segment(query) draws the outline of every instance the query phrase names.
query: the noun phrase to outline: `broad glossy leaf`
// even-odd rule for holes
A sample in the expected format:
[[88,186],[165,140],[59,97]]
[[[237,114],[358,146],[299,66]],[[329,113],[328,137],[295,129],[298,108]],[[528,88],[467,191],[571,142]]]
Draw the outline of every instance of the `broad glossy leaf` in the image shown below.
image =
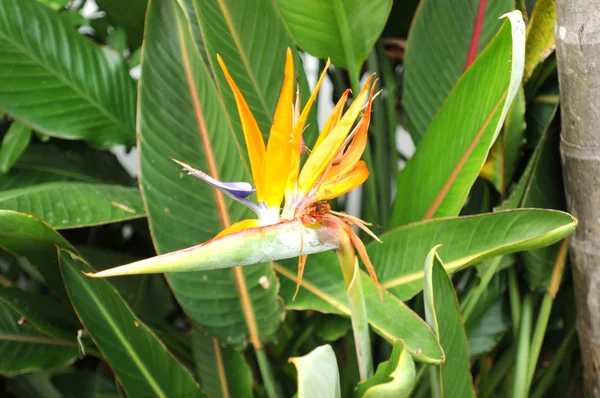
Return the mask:
[[52,182],[0,192],[0,208],[17,211],[34,215],[44,220],[52,227],[58,229],[72,228],[104,224],[145,217],[145,210],[138,188],[114,185],[81,183],[77,182]]
[[436,246],[429,252],[424,265],[424,290],[425,312],[427,321],[432,327],[438,337],[444,351],[445,357],[443,364],[431,369],[432,375],[436,379],[432,384],[442,392],[441,396],[456,397],[475,397],[470,369],[468,342],[457,296],[453,285],[436,253],[440,246]]
[[323,345],[316,348],[308,354],[301,357],[294,357],[289,359],[296,367],[298,374],[298,398],[328,397],[337,398],[341,398],[340,382],[336,356],[330,345]]
[[[293,49],[295,68],[301,88],[301,99],[304,104],[310,96],[300,57],[296,51],[289,29],[275,1],[267,0],[187,0],[193,3],[194,14],[189,13],[192,27],[198,25],[203,41],[195,43],[201,53],[205,52],[220,94],[224,101],[227,118],[235,133],[245,157],[245,146],[237,109],[232,93],[216,60],[216,54],[220,55],[242,93],[246,99],[263,135],[267,139],[283,80],[285,55],[288,47]],[[312,144],[318,131],[315,111],[309,117],[304,135],[307,144]]]
[[178,362],[151,330],[135,315],[113,287],[105,280],[91,279],[82,273],[94,271],[88,264],[70,252],[59,250],[60,268],[72,303],[78,316],[96,344],[119,379],[126,393],[130,396],[155,396],[164,397],[187,396],[194,397],[203,396],[191,373]]
[[505,254],[547,246],[558,241],[572,233],[576,225],[576,220],[570,215],[559,211],[524,209],[469,216],[442,219],[416,223],[397,228],[381,236],[382,244],[374,242],[367,246],[369,255],[382,285],[402,300],[408,300],[421,290],[423,285],[423,270],[421,266],[431,248],[439,244],[445,245],[437,251],[447,271],[451,274],[465,267],[476,263],[485,258],[501,254]]
[[61,340],[69,341],[76,343],[77,330],[81,328],[79,321],[73,312],[72,308],[66,304],[59,303],[54,297],[46,296],[33,292],[26,292],[15,286],[9,287],[0,287],[0,300],[11,307],[14,311],[18,313],[37,329],[46,334]]
[[360,67],[383,30],[392,6],[392,0],[334,0],[330,1],[308,0],[277,0],[277,3],[297,45],[310,54],[322,59],[331,58],[333,64],[348,69],[354,78],[358,78]]
[[492,145],[496,139],[512,101],[520,86],[524,57],[525,26],[519,11],[510,13],[495,38],[460,79],[432,121],[414,156],[408,161],[404,170],[399,174],[396,199],[392,219],[392,225],[400,225],[427,218],[458,215]]
[[459,8],[453,0],[424,0],[420,4],[412,23],[405,56],[404,89],[403,103],[409,123],[409,130],[415,143],[419,142],[426,131],[434,116],[460,77],[477,56],[489,43],[500,28],[502,22],[499,17],[515,8],[512,0],[472,0],[461,2]]
[[252,397],[252,386],[253,380],[251,371],[242,353],[226,347],[222,347],[218,340],[199,331],[195,331],[192,336],[192,346],[197,375],[203,390],[210,397],[237,397],[241,398],[248,397]]
[[416,373],[415,364],[402,339],[394,342],[390,360],[384,362],[379,365],[374,376],[359,384],[355,393],[355,397],[370,398],[400,398],[409,397],[415,382]]
[[83,139],[97,146],[109,146],[117,144],[131,144],[135,138],[135,84],[128,74],[127,68],[120,56],[111,50],[103,49],[81,35],[63,18],[47,7],[35,0],[3,0],[0,11],[0,108],[26,125],[46,134],[69,139]]
[[78,348],[75,342],[56,339],[46,335],[25,324],[19,324],[20,315],[4,302],[0,300],[0,374],[14,374],[30,372],[70,365],[78,356]]
[[[151,0],[148,11],[142,68],[139,110],[140,183],[146,202],[150,226],[157,252],[163,253],[195,245],[214,237],[225,225],[250,215],[243,207],[215,192],[209,185],[192,177],[185,177],[180,168],[170,158],[178,159],[225,181],[250,181],[247,171],[242,164],[239,143],[232,132],[207,65],[203,63],[190,31],[190,27],[180,4],[169,0]],[[269,265],[257,265],[220,271],[171,274],[167,277],[178,301],[190,317],[222,342],[240,346],[245,344],[249,325],[265,342],[273,339],[281,321],[281,305],[276,295],[278,284]]]
[[[310,256],[307,261],[300,290],[296,299],[291,301],[295,290],[297,270],[295,263],[289,262],[274,264],[275,271],[279,274],[281,282],[281,292],[288,310],[315,310],[326,313],[332,313],[350,316],[346,288],[337,258],[333,252],[326,252]],[[365,272],[361,271],[360,275],[367,307],[369,322],[374,331],[390,342],[401,339],[405,342],[410,352],[416,360],[429,363],[439,363],[442,359],[442,351],[433,333],[427,324],[407,306],[393,295],[383,291],[383,304],[379,298],[376,287]]]
[[124,28],[127,33],[127,38],[132,51],[141,45],[144,31],[144,21],[148,0],[130,0],[126,2],[119,0],[97,0],[98,7],[105,12],[107,20],[114,25]]
[[6,174],[16,161],[26,149],[31,136],[31,130],[27,127],[18,122],[13,122],[2,141],[2,145],[0,148],[0,172]]
[[554,49],[554,34],[556,22],[556,8],[554,0],[540,0],[535,2],[535,7],[528,24],[527,31],[526,54],[524,73],[524,79],[527,80],[531,75],[536,67],[548,57]]
[[75,250],[62,236],[43,221],[36,217],[30,215],[8,210],[0,210],[0,248],[17,256],[25,257],[29,262],[43,277],[50,290],[65,302],[68,302],[64,284],[59,272],[58,261],[56,254],[56,247],[65,248],[71,250]]

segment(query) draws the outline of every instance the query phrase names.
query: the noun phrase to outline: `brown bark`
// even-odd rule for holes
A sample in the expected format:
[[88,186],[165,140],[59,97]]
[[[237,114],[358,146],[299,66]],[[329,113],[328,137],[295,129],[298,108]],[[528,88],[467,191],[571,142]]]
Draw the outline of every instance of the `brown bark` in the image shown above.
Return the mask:
[[568,209],[579,221],[579,225],[570,241],[571,262],[576,294],[577,312],[577,327],[584,366],[585,388],[586,397],[600,397],[600,0],[557,0],[556,46],[560,88],[562,124],[561,145],[564,179]]

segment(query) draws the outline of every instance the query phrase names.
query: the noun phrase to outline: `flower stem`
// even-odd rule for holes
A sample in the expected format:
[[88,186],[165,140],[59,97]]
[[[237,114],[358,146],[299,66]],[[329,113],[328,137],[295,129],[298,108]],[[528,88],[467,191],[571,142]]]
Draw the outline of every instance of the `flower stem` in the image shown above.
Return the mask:
[[268,398],[278,398],[280,397],[270,364],[266,355],[265,351],[261,348],[262,349],[255,349],[255,351],[260,371]]
[[354,338],[360,377],[361,381],[365,380],[373,374],[373,368],[369,327],[367,311],[358,264],[358,260],[351,246],[350,241],[346,244],[342,244],[337,252],[339,261],[347,288],[347,294],[349,306],[351,314],[351,320]]

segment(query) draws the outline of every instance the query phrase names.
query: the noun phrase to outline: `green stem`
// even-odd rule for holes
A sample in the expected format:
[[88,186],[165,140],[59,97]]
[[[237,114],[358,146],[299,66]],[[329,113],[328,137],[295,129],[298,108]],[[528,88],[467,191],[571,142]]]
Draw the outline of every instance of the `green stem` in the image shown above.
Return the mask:
[[515,352],[514,346],[510,346],[502,355],[499,360],[495,362],[492,373],[490,379],[488,390],[490,393],[494,392],[497,387],[506,377],[506,375],[512,367],[514,358]]
[[527,386],[529,390],[533,379],[542,345],[544,337],[546,333],[554,298],[558,292],[566,260],[568,244],[568,240],[564,239],[561,243],[555,262],[549,287],[544,295],[535,328],[530,351],[529,367],[527,375]]
[[516,361],[515,374],[512,398],[525,398],[528,396],[527,379],[527,375],[530,345],[532,321],[532,308],[533,306],[531,294],[528,294],[525,298],[522,305],[521,318],[519,322],[519,331]]
[[558,370],[563,363],[567,355],[571,353],[576,348],[575,331],[575,326],[572,326],[567,335],[556,352],[551,365],[537,385],[537,386],[530,398],[540,398],[545,397],[548,389],[552,384],[556,377]]
[[521,304],[518,284],[515,267],[510,267],[508,270],[509,294],[510,307],[513,329],[513,335],[516,341],[517,337],[517,332],[519,328],[519,323],[521,315]]
[[478,359],[479,371],[480,374],[479,379],[479,393],[478,398],[485,398],[489,397],[490,393],[490,372],[487,355],[483,355]]
[[476,286],[469,292],[465,302],[464,308],[462,312],[465,325],[471,315],[477,304],[481,296],[489,284],[499,267],[503,256],[497,256],[491,260],[491,264],[487,267],[485,271],[481,277],[480,283]]
[[346,284],[348,301],[351,314],[351,320],[355,344],[360,378],[362,382],[373,374],[373,367],[370,336],[367,309],[361,282],[358,261],[351,246],[351,242],[347,238],[342,240],[340,248],[337,252],[344,279]]
[[260,371],[268,398],[279,398],[280,396],[271,367],[265,352],[264,349],[260,348],[255,350]]

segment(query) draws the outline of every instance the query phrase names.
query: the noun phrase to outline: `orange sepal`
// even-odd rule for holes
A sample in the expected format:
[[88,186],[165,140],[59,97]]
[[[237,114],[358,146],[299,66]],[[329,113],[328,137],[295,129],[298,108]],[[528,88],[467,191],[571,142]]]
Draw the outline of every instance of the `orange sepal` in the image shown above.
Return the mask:
[[369,171],[365,162],[363,161],[359,161],[353,170],[346,174],[335,176],[331,176],[331,179],[327,180],[318,188],[317,195],[318,200],[329,200],[340,196],[363,184],[369,176]]
[[348,97],[351,90],[347,89],[342,95],[339,100],[335,106],[326,123],[319,135],[313,147],[313,151],[317,149],[317,148],[337,124],[341,117]]

